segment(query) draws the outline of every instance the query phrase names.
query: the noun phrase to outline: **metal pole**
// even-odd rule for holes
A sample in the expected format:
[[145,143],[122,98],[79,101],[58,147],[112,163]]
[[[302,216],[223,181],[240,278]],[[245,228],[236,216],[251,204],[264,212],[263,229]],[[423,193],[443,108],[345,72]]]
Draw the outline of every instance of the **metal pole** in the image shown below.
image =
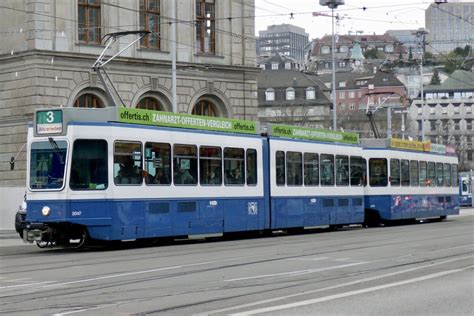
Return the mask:
[[335,57],[335,44],[334,23],[334,8],[331,8],[332,12],[332,84],[333,90],[332,88],[333,114],[333,130],[337,130],[337,115],[336,96],[336,67],[335,62],[336,64]]
[[392,138],[392,111],[389,105],[387,108],[387,138]]
[[405,115],[406,114],[402,113],[402,124],[401,128],[402,134],[402,139],[405,139]]
[[177,27],[176,8],[176,1],[174,0],[172,2],[172,11],[171,13],[173,21],[171,27],[171,36],[172,38],[171,43],[172,65],[172,110],[174,113],[178,113],[177,102],[177,89],[176,84],[177,86],[176,71],[176,54],[177,46],[177,33],[176,29]]
[[421,58],[420,67],[420,74],[421,94],[421,133],[422,141],[426,140],[425,139],[425,135],[424,118],[424,96],[423,77],[423,57]]

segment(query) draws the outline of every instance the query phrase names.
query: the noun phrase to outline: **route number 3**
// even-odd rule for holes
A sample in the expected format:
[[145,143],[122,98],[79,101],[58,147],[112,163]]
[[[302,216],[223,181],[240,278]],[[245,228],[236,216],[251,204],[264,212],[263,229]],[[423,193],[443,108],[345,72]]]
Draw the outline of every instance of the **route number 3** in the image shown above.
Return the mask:
[[47,117],[46,120],[48,123],[53,123],[54,121],[54,112],[52,111],[48,111],[46,114]]

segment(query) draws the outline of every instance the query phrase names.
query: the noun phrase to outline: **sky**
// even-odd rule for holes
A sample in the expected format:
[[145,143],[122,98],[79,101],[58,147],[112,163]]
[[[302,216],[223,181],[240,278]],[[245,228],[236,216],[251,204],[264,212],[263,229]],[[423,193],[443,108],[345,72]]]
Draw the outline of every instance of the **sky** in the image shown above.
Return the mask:
[[[429,1],[425,0],[345,0],[345,4],[338,7],[335,11],[341,17],[339,29],[339,34],[347,34],[350,30],[354,35],[356,31],[362,31],[367,35],[376,33],[381,34],[390,29],[417,29],[424,26],[425,20],[424,11],[434,0]],[[319,5],[319,0],[255,0],[255,17],[256,36],[260,30],[265,30],[269,25],[286,23],[304,28],[309,35],[310,39],[319,38],[327,34],[331,34],[331,10],[326,7]],[[330,15],[313,17],[311,12],[318,12]]]

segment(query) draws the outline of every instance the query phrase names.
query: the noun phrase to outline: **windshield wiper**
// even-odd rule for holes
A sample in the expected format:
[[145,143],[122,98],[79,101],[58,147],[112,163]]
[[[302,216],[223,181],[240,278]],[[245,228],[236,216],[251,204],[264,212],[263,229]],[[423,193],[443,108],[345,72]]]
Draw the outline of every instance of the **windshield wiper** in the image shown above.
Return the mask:
[[51,146],[54,150],[55,155],[56,154],[60,161],[60,164],[64,164],[64,161],[62,156],[60,152],[60,149],[58,145],[55,140],[51,137],[49,137],[48,140]]

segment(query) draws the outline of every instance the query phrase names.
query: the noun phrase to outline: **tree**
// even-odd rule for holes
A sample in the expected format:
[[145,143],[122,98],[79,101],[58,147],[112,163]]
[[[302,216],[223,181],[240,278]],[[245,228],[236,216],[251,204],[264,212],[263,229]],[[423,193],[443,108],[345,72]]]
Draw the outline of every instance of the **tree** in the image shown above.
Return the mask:
[[385,55],[383,52],[379,51],[375,48],[374,48],[366,50],[364,53],[363,52],[365,58],[368,59],[382,59],[386,56]]
[[441,79],[440,81],[439,73],[437,69],[435,69],[433,73],[433,77],[431,79],[430,84],[433,85],[437,85],[441,84]]

